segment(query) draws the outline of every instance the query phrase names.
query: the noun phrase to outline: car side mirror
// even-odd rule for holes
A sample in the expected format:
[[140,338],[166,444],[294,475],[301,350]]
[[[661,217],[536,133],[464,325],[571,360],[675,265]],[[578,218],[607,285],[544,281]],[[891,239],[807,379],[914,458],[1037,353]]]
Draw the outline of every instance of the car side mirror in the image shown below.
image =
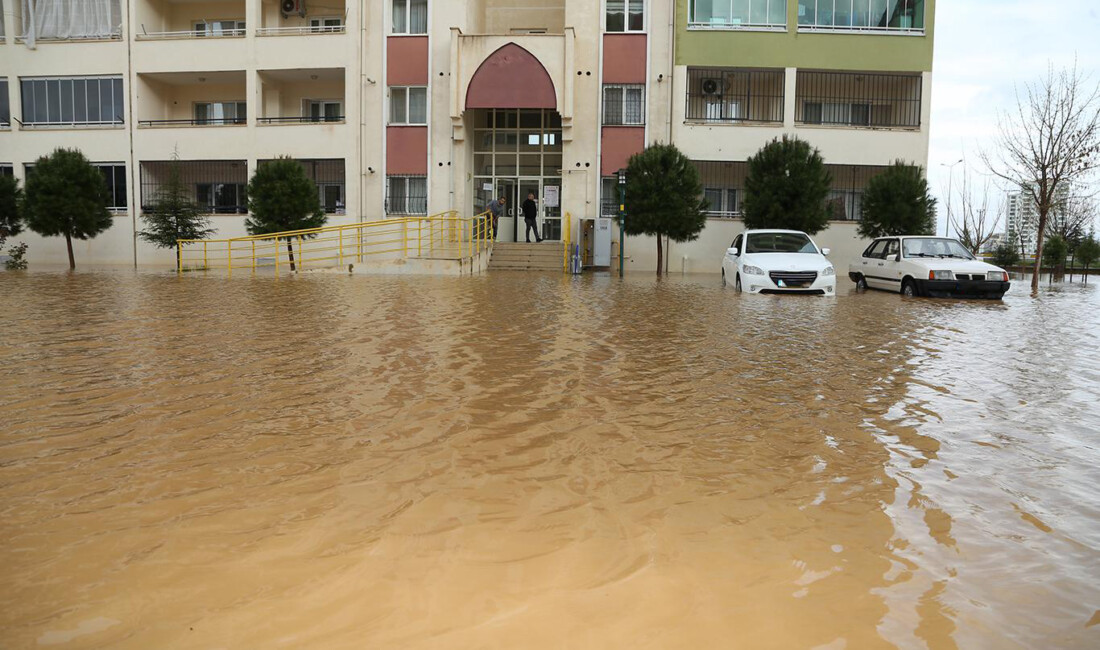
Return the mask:
[[828,248],[822,248],[821,253],[822,251],[822,255],[826,256],[830,255],[832,249]]
[[731,247],[727,249],[727,254],[731,256],[737,256],[738,254],[738,248],[734,247]]

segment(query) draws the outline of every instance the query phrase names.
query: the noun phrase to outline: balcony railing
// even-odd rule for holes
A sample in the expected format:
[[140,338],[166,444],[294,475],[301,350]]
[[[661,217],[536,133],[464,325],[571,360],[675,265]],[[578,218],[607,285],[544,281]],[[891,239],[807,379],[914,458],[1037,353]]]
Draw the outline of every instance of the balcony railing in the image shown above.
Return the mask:
[[917,128],[921,126],[922,79],[920,74],[898,74],[797,71],[795,123],[804,124],[877,128]]
[[720,68],[691,68],[688,72],[688,86],[686,120],[719,123],[782,123],[784,118],[784,70],[751,70]]
[[244,37],[246,32],[246,28],[232,28],[222,30],[215,32],[200,29],[194,30],[157,32],[147,32],[143,31],[135,36],[137,40],[167,40],[200,38],[207,39]]
[[259,124],[300,124],[323,123],[345,123],[345,116],[341,115],[339,116],[325,116],[321,117],[313,116],[269,117],[260,117],[256,119]]
[[158,120],[140,120],[138,123],[139,127],[182,126],[211,126],[242,125],[246,124],[246,118],[205,118],[203,119],[180,119]]
[[256,32],[256,36],[306,35],[319,34],[331,34],[346,33],[346,25],[338,25],[334,26],[297,26],[257,28]]

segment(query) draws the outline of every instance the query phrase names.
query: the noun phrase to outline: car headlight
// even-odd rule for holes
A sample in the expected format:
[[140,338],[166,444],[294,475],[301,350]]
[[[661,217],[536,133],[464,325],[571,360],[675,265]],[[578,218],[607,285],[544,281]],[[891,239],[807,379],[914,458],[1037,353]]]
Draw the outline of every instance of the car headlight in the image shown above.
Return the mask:
[[822,277],[827,277],[835,275],[835,268],[831,266],[824,268],[822,273]]
[[745,265],[743,268],[743,272],[748,275],[756,275],[761,276],[766,275],[762,268],[750,265]]
[[987,281],[1008,282],[1008,274],[1004,272],[999,271],[987,272]]
[[929,273],[929,280],[955,280],[955,277],[953,271],[947,270],[931,270]]

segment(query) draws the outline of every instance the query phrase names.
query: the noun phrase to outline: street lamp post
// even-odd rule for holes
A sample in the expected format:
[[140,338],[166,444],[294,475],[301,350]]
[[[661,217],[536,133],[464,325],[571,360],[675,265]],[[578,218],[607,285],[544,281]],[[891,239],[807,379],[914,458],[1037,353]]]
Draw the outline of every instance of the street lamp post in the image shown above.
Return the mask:
[[945,237],[949,237],[949,230],[951,223],[951,219],[952,213],[951,208],[953,195],[952,193],[953,171],[954,166],[965,161],[961,157],[960,159],[950,164],[940,163],[940,165],[949,168],[949,179],[947,203],[947,222],[945,225]]
[[626,170],[621,168],[617,173],[618,180],[619,202],[619,207],[618,211],[619,219],[620,241],[619,256],[620,260],[619,269],[621,278],[623,277],[625,256],[624,252],[625,240],[624,228],[625,224],[625,202]]

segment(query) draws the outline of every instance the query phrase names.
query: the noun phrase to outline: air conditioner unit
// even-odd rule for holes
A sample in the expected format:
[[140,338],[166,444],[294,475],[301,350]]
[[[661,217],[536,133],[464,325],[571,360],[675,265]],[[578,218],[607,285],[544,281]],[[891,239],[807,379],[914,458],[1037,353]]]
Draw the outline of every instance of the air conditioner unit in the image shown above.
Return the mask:
[[302,17],[304,17],[306,13],[305,6],[305,0],[281,0],[281,12],[283,17],[286,18],[293,14],[297,14]]
[[706,78],[702,80],[701,85],[702,92],[706,95],[720,95],[722,91],[722,83],[721,79],[711,78]]

